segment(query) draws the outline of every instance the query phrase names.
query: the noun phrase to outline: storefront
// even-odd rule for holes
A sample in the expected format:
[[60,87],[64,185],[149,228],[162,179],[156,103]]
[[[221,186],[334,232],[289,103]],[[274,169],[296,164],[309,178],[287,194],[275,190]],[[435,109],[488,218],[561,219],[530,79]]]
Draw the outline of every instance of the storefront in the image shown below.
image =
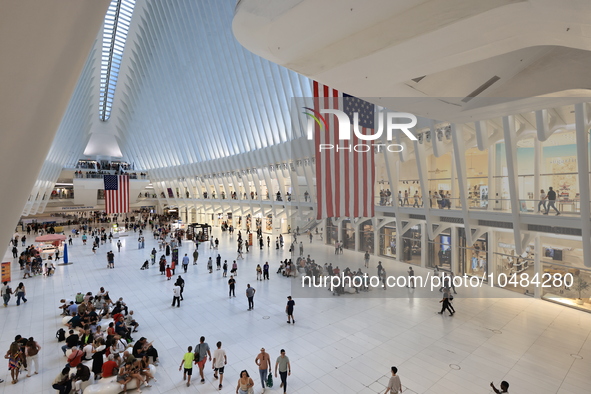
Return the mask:
[[[534,260],[535,254],[535,250],[533,241],[524,248],[523,252],[519,256],[515,251],[513,233],[495,232],[495,244],[493,250],[493,259],[495,266],[495,276],[497,284],[501,278],[505,277],[509,279],[515,274],[518,278],[520,274],[525,273],[532,279],[535,273]],[[508,280],[505,289],[513,291],[530,296],[534,295],[535,284],[528,281],[524,282]]]
[[471,246],[466,246],[466,234],[464,228],[458,228],[458,274],[462,275],[475,276],[482,278],[486,281],[488,281],[487,276],[489,272],[488,267],[489,256],[488,251],[488,232],[483,235]]
[[428,240],[428,252],[427,267],[433,268],[437,267],[444,270],[451,271],[451,258],[452,254],[451,247],[451,229],[444,230],[432,240]]
[[410,264],[417,265],[421,266],[421,260],[422,248],[421,235],[422,225],[416,225],[404,233],[402,237],[402,253],[398,256],[399,260]]
[[588,311],[591,311],[591,269],[585,267],[583,259],[582,242],[575,239],[551,237],[541,237],[541,244],[544,245],[541,256],[542,272],[541,284],[542,298],[548,300]]
[[360,236],[359,238],[360,242],[359,251],[369,251],[370,255],[374,253],[374,228],[372,224],[371,220],[367,220],[359,226]]
[[338,226],[334,224],[331,218],[327,218],[326,221],[326,243],[329,245],[334,245],[335,242],[339,240],[338,233]]
[[353,225],[349,219],[345,219],[342,223],[342,240],[344,248],[350,250],[355,250],[355,231]]
[[390,223],[392,224],[382,227],[380,231],[379,254],[382,256],[394,258],[396,257],[396,230],[395,223]]

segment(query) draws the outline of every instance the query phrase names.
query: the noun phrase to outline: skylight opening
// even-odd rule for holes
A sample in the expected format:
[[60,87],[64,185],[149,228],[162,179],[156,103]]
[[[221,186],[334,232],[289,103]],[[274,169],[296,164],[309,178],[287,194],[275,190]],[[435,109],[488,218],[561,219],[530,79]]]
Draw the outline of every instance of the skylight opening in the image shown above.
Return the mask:
[[105,19],[103,31],[103,39],[101,63],[100,95],[99,114],[100,121],[107,121],[110,117],[114,96],[116,86],[125,44],[136,0],[112,0],[107,12]]

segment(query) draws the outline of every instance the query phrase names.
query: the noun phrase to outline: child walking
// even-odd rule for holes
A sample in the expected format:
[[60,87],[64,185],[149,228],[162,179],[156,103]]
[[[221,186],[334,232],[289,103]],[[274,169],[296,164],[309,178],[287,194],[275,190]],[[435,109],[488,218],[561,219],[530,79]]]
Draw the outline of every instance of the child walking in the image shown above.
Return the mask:
[[[183,380],[187,380],[186,384],[189,388],[191,379],[194,360],[194,354],[192,351],[193,347],[189,345],[187,353],[184,354],[183,359],[179,367],[179,372],[184,365],[183,378]],[[188,374],[188,379],[187,377]]]
[[166,268],[166,272],[167,280],[170,280],[172,276],[172,271],[169,264],[168,266],[167,264]]

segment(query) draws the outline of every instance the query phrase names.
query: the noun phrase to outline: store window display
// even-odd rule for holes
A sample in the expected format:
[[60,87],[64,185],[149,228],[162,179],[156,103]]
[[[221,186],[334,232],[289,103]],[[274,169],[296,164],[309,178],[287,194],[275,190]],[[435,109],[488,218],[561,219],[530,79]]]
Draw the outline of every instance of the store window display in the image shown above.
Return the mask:
[[341,239],[343,243],[344,249],[355,250],[355,231],[352,223],[348,220],[343,220],[342,225],[342,237]]
[[371,220],[367,220],[359,226],[360,232],[360,246],[359,250],[364,251],[369,251],[370,255],[374,253],[374,229],[372,223],[371,225]]
[[396,228],[394,224],[391,226],[385,226],[380,229],[380,255],[382,256],[395,258],[397,253],[396,240]]
[[582,242],[579,240],[567,238],[541,237],[541,243],[544,245],[541,258],[543,279],[541,287],[542,293],[542,298],[581,309],[591,311],[591,270],[584,265],[583,259]]
[[[509,233],[503,233],[497,232],[495,250],[493,257],[495,261],[496,277],[498,278],[500,274],[504,274],[508,279],[516,275],[519,279],[519,275],[523,273],[527,274],[529,278],[533,278],[535,273],[534,262],[534,242],[527,245],[521,254],[517,254],[513,240],[513,235]],[[523,286],[523,283],[518,280],[508,284],[503,288],[527,295],[532,296],[534,295],[535,284],[528,281],[527,286]]]
[[404,233],[402,237],[402,249],[400,254],[398,257],[399,260],[410,264],[417,265],[421,265],[421,258],[422,248],[421,235],[422,225],[416,225]]
[[488,183],[488,149],[484,151],[481,151],[476,148],[471,148],[466,151],[467,179],[468,194],[467,195],[469,208],[474,209],[487,209],[488,205],[488,192],[489,188]]
[[433,241],[429,240],[428,243],[428,255],[427,266],[433,268],[437,267],[444,270],[451,271],[451,259],[452,255],[451,244],[451,229],[443,230],[441,234],[437,235]]
[[471,247],[466,246],[465,228],[458,228],[459,250],[459,273],[463,275],[476,276],[486,278],[483,280],[487,281],[488,269],[488,233],[486,233],[479,238]]

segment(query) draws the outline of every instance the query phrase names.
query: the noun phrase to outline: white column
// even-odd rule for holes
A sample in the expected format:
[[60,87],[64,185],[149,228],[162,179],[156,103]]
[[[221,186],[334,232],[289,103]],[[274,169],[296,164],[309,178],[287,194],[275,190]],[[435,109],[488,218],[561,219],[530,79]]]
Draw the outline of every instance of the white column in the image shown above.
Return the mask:
[[[537,273],[537,277],[541,280],[542,276],[541,258],[542,248],[541,240],[539,235],[536,235],[534,241],[534,277]],[[534,298],[541,298],[541,286],[534,286]]]
[[579,177],[579,188],[581,205],[580,210],[581,226],[582,234],[583,260],[586,267],[591,267],[591,223],[590,219],[591,215],[590,202],[590,188],[589,173],[588,134],[586,128],[586,122],[584,110],[584,104],[575,104],[575,121],[577,149],[577,161]]
[[516,143],[516,134],[514,116],[505,116],[503,119],[503,127],[505,146],[506,157],[508,172],[508,181],[510,194],[510,198],[512,218],[515,250],[518,255],[522,254],[520,220],[520,209],[518,188]]

